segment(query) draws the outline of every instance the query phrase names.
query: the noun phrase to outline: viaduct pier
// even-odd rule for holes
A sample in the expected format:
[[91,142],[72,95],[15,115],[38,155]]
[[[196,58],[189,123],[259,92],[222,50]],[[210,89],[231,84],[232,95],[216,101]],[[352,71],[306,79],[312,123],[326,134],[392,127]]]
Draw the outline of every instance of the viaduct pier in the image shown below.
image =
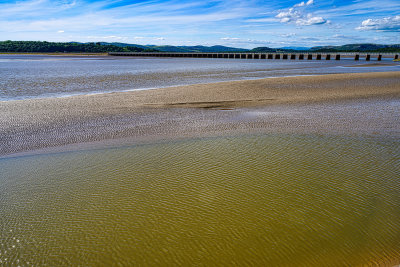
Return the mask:
[[240,59],[271,59],[279,60],[277,59],[288,60],[340,60],[343,58],[350,58],[356,60],[367,60],[365,61],[375,60],[380,61],[384,58],[399,59],[399,53],[310,53],[241,53],[186,53],[164,52],[109,52],[109,56],[119,56],[142,57],[175,57],[198,58],[217,58]]

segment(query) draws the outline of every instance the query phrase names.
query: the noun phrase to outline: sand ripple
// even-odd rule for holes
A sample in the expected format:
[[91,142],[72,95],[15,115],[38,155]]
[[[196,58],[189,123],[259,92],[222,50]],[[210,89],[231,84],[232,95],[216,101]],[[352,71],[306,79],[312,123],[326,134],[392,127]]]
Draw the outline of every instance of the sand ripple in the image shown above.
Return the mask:
[[74,152],[0,160],[0,195],[1,231],[0,258],[5,264],[38,265],[133,265],[266,266],[317,266],[326,265],[333,266],[375,264],[379,265],[398,264],[399,255],[400,189],[400,143],[394,139],[370,138],[330,137],[314,135],[257,135],[238,137],[225,137],[172,142],[111,149]]

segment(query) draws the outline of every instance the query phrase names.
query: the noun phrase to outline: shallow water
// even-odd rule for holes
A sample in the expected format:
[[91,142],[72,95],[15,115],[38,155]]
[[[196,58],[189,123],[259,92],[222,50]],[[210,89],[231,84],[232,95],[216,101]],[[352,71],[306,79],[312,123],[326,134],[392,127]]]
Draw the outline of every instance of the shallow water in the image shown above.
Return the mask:
[[[364,64],[365,61],[344,60],[338,61],[310,61],[234,59],[152,58],[102,57],[75,57],[28,55],[0,55],[0,100],[11,100],[44,97],[53,97],[110,92],[114,92],[182,85],[226,81],[288,76],[324,74],[337,73],[351,73],[379,71],[398,71],[400,66],[360,67],[342,67]],[[381,62],[391,63],[391,59],[385,59]]]
[[0,264],[66,266],[81,265],[190,266],[359,266],[365,264],[392,266],[400,262],[400,143],[398,139],[312,135],[248,135],[236,137],[207,138],[105,149],[0,159]]

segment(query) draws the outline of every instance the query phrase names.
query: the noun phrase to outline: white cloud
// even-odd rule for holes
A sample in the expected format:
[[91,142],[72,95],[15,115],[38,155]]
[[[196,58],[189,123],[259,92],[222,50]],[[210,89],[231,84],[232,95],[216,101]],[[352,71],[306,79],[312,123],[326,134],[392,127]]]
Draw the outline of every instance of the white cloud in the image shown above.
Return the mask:
[[347,36],[340,34],[336,34],[331,37],[335,38],[346,39],[353,38],[351,36]]
[[365,38],[359,37],[360,36],[350,35],[336,34],[332,36],[333,40],[338,39],[344,40],[359,41],[365,41]]
[[301,8],[301,7],[305,7],[310,5],[314,3],[313,0],[309,0],[308,2],[302,2],[293,6],[285,11],[282,11],[276,15],[276,19],[277,17],[281,23],[293,23],[299,26],[303,26],[318,25],[328,23],[330,22],[319,16],[314,16],[313,14],[305,12],[305,8]]
[[[256,19],[247,19],[246,22],[263,22],[261,23],[268,22],[275,22],[280,21],[275,18],[258,18]],[[251,25],[252,28],[255,25]]]
[[3,12],[0,13],[0,18],[7,18],[30,17],[35,17],[48,14],[59,14],[60,12],[67,11],[73,8],[77,5],[76,1],[61,1],[39,0],[28,0],[26,1],[15,1],[15,3],[3,3],[0,0],[0,6]]
[[295,34],[297,33],[289,33],[285,34],[281,34],[280,36],[286,38],[292,37],[297,35]]
[[301,17],[301,13],[293,8],[289,8],[288,11],[284,12],[286,11],[280,12],[277,16],[276,14],[276,18],[279,18],[282,23],[285,23],[290,22],[295,19],[297,19]]
[[56,32],[60,29],[67,28],[69,32],[79,33],[83,36],[96,32],[102,32],[98,35],[107,35],[108,31],[102,29],[112,29],[116,35],[131,29],[133,34],[142,34],[142,32],[163,33],[174,28],[180,28],[182,33],[195,27],[206,27],[222,21],[239,20],[245,18],[256,12],[257,8],[249,4],[236,0],[229,0],[215,1],[211,0],[195,1],[185,4],[179,3],[179,1],[171,0],[162,1],[158,0],[150,1],[139,1],[139,3],[124,4],[129,1],[114,0],[110,1],[104,0],[95,1],[73,0],[60,0],[56,1],[46,0],[25,0],[12,3],[0,3],[0,9],[4,12],[0,12],[0,30],[2,37],[5,33],[16,32],[40,32],[41,36],[48,36],[52,32]]
[[321,17],[319,17],[315,16],[315,17],[311,14],[307,14],[306,18],[300,18],[296,21],[296,25],[303,26],[315,25],[328,23],[329,22]]
[[294,5],[294,7],[299,7],[308,6],[314,3],[314,1],[312,0],[308,0],[310,1],[304,2],[304,1],[298,4]]
[[129,39],[126,37],[120,36],[116,36],[112,35],[110,36],[89,36],[85,37],[88,39],[101,40],[120,41],[123,41]]
[[225,37],[219,39],[222,39],[220,40],[229,41],[236,41],[241,39],[239,38]]
[[238,46],[260,45],[266,45],[270,44],[270,41],[262,40],[247,39],[231,37],[222,37],[224,38],[220,38],[220,40],[224,41],[224,45]]
[[57,33],[64,33],[66,31],[62,30],[58,30],[60,31],[57,31]]
[[359,30],[368,30],[387,31],[391,31],[395,32],[400,31],[400,15],[399,15],[392,17],[388,17],[380,19],[370,19],[364,20],[360,26],[355,29]]

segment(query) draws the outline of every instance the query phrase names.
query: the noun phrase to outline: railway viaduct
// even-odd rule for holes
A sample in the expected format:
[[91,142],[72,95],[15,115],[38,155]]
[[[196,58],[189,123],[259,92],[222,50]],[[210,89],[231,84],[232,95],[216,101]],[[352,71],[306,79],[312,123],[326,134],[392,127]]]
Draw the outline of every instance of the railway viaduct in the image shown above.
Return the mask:
[[385,58],[399,59],[399,53],[186,53],[164,52],[109,52],[109,56],[119,56],[142,57],[175,57],[198,58],[218,58],[241,59],[272,59],[279,60],[277,59],[288,60],[340,60],[343,58],[351,58],[355,60],[367,60],[365,61],[375,60],[380,61]]

